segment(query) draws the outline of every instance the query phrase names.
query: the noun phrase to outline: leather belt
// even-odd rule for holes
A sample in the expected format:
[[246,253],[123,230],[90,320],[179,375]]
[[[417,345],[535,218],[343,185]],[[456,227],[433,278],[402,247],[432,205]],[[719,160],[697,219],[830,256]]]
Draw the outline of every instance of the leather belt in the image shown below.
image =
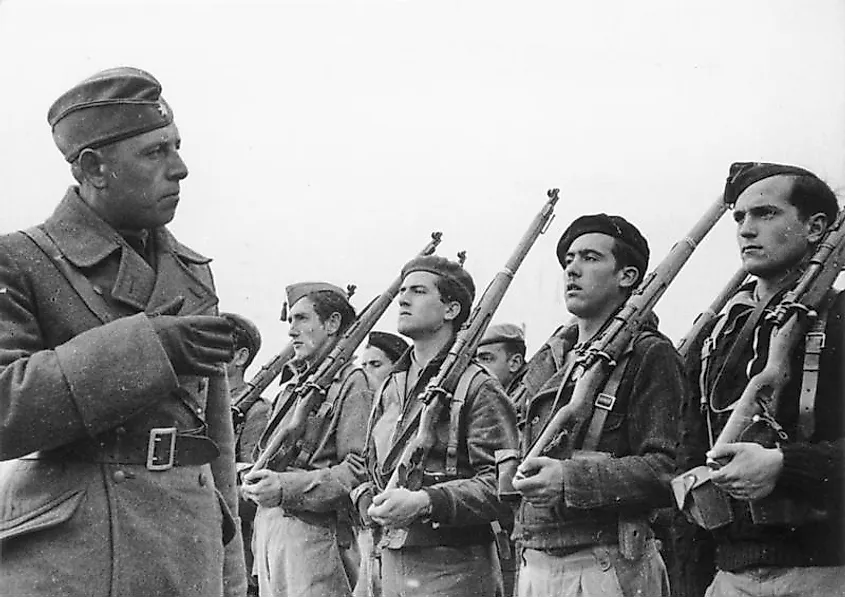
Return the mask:
[[129,435],[119,435],[111,437],[108,444],[88,442],[75,444],[54,450],[38,452],[24,458],[40,460],[65,460],[98,463],[134,465],[144,465],[149,471],[165,471],[174,467],[202,465],[211,461],[219,455],[219,449],[211,439],[203,435],[179,433],[175,427],[152,428],[145,436]]

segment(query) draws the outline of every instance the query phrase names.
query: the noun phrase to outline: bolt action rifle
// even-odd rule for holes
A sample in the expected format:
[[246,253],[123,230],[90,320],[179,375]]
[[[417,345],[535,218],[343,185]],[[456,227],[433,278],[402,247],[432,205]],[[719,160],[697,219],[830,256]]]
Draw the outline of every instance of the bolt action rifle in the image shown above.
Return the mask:
[[[716,447],[748,439],[766,445],[790,440],[775,418],[781,394],[791,379],[791,358],[800,342],[807,341],[807,352],[817,357],[823,346],[823,331],[813,332],[811,328],[826,305],[831,288],[845,265],[845,210],[842,210],[828,230],[792,289],[786,292],[774,309],[764,317],[769,325],[758,328],[758,333],[768,330],[769,342],[756,342],[754,347],[769,346],[766,355],[754,355],[755,362],[766,358],[764,367],[750,378],[739,399],[734,404],[728,420],[712,446]],[[725,495],[708,487],[709,471],[725,463],[708,460],[707,466],[697,467],[675,478],[672,483],[678,506],[684,510],[686,493],[692,488],[704,486],[699,501],[699,511],[691,513],[699,524],[708,528],[723,526],[732,520]],[[799,524],[811,512],[796,501],[775,496],[768,496],[750,503],[752,519],[759,524]],[[804,437],[811,435],[814,423],[811,401],[799,409],[798,427]],[[763,423],[763,434],[748,438],[742,437],[758,423]],[[701,518],[711,512],[719,513],[707,519]]]
[[[594,401],[603,388],[613,370],[632,340],[651,315],[653,308],[697,246],[728,209],[721,196],[708,209],[687,236],[673,246],[669,253],[653,272],[649,274],[627,300],[619,312],[607,322],[594,340],[577,356],[573,371],[575,386],[570,401],[556,412],[525,456],[526,459],[540,456],[556,445],[570,446],[568,450],[571,456],[570,434],[591,416]],[[505,496],[519,495],[513,489],[509,482],[503,483],[499,480]]]
[[[383,293],[372,300],[343,334],[331,350],[312,367],[312,373],[295,389],[291,401],[293,411],[288,422],[276,428],[269,437],[267,444],[256,460],[254,470],[264,469],[272,458],[274,469],[283,471],[296,461],[305,465],[312,455],[306,452],[307,429],[321,430],[330,413],[331,405],[325,400],[328,389],[335,377],[350,360],[357,348],[384,313],[398,293],[402,280],[401,276],[396,278]],[[442,238],[441,232],[433,232],[431,240],[418,255],[431,255],[436,249]]]
[[[427,456],[437,441],[436,427],[442,413],[451,401],[459,381],[475,354],[482,337],[521,263],[537,239],[547,228],[554,216],[553,211],[558,198],[558,188],[547,192],[549,199],[533,221],[502,270],[496,274],[465,323],[458,332],[455,340],[437,374],[429,383],[419,398],[425,405],[420,413],[416,435],[407,443],[384,490],[403,487],[413,491],[419,489],[422,485]],[[385,528],[380,543],[381,547],[398,548],[404,545],[408,532],[406,528]],[[415,425],[410,425],[407,429],[412,430]]]

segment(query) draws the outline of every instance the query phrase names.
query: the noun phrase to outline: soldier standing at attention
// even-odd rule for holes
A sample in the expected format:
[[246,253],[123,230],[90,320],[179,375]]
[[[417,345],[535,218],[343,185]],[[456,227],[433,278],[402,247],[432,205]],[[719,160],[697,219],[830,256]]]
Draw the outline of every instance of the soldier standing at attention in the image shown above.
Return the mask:
[[[255,521],[255,554],[260,596],[265,597],[299,597],[350,596],[354,587],[359,566],[349,492],[367,478],[363,452],[367,421],[373,396],[362,368],[349,363],[341,370],[328,388],[325,402],[332,403],[326,422],[310,436],[307,430],[302,455],[309,454],[302,463],[298,460],[280,471],[274,454],[266,468],[245,473],[243,495],[259,505]],[[355,319],[355,312],[342,288],[323,282],[305,282],[286,287],[289,333],[295,353],[295,375],[276,399],[269,423],[259,442],[262,450],[276,429],[285,427],[293,420],[302,396],[295,391],[334,346],[339,338]]]
[[[551,449],[546,456],[524,460],[512,485],[523,496],[517,515],[514,536],[522,550],[522,563],[518,572],[517,593],[520,597],[543,595],[597,597],[638,595],[657,597],[668,595],[666,571],[646,523],[651,510],[669,502],[665,483],[675,470],[675,452],[678,439],[679,401],[685,389],[680,359],[670,341],[652,326],[639,331],[605,387],[606,396],[616,397],[598,403],[582,430]],[[576,325],[561,328],[531,361],[521,383],[529,388],[521,432],[522,453],[526,453],[551,417],[570,400],[575,383],[570,374],[578,354],[623,305],[648,269],[649,245],[637,229],[622,217],[600,214],[580,217],[568,227],[558,243],[557,255],[565,275],[565,304]],[[635,546],[622,550],[626,529],[639,529]]]
[[[239,480],[242,472],[249,469],[254,460],[253,453],[260,437],[268,422],[271,408],[269,402],[256,393],[239,404],[232,404],[235,429],[235,457]],[[261,348],[261,335],[256,325],[244,316],[234,313],[221,313],[221,316],[230,321],[234,330],[234,355],[225,368],[232,398],[240,394],[246,385],[244,374]],[[248,596],[258,595],[257,576],[253,576],[253,556],[251,547],[256,506],[255,502],[239,497],[239,507],[248,585],[247,592]]]
[[418,397],[438,371],[460,327],[470,314],[475,288],[471,277],[460,265],[438,256],[417,257],[404,265],[399,296],[398,332],[414,341],[412,349],[403,355],[379,390],[370,419],[367,454],[371,485],[356,493],[356,502],[365,523],[389,527],[408,527],[408,535],[403,545],[381,550],[382,591],[385,597],[434,595],[464,597],[494,597],[501,594],[502,585],[491,522],[504,515],[498,498],[494,451],[516,446],[515,414],[499,384],[480,366],[471,363],[455,393],[455,400],[464,400],[458,417],[448,415],[452,409],[448,406],[436,429],[437,442],[428,453],[422,490],[412,491],[406,488],[384,489],[405,446],[401,439],[424,405]]
[[180,184],[189,172],[179,153],[181,139],[158,80],[140,69],[122,67],[100,72],[74,86],[55,101],[48,114],[54,140],[78,184],[69,188],[53,214],[40,226],[0,237],[0,460],[0,595],[99,597],[140,595],[241,596],[245,591],[243,548],[231,514],[237,511],[233,433],[224,365],[233,356],[232,325],[218,314],[209,260],[178,242],[165,226],[173,219],[180,199]]
[[[712,448],[751,377],[762,368],[758,351],[765,357],[769,324],[765,315],[795,283],[838,213],[838,202],[830,187],[809,171],[794,166],[766,163],[733,163],[725,190],[725,202],[732,207],[743,268],[755,279],[741,287],[713,323],[692,342],[687,368],[691,386],[700,389],[687,403],[682,449],[684,470],[705,463],[705,456],[723,464],[709,478],[729,499],[727,507],[734,520],[711,530],[715,548],[716,577],[712,579],[712,562],[699,557],[685,566],[699,571],[688,594],[702,594],[709,580],[708,597],[759,596],[792,596],[813,597],[841,595],[845,584],[845,499],[843,495],[843,450],[845,446],[845,381],[843,374],[843,339],[845,335],[845,301],[842,293],[831,290],[819,311],[819,329],[811,328],[817,342],[805,344],[805,337],[791,353],[789,380],[780,393],[778,407],[753,425],[749,425],[739,439]],[[757,505],[767,502],[785,516],[757,517]],[[815,352],[816,366],[805,360],[805,345]],[[776,429],[784,436],[771,444],[766,435],[777,437]]]

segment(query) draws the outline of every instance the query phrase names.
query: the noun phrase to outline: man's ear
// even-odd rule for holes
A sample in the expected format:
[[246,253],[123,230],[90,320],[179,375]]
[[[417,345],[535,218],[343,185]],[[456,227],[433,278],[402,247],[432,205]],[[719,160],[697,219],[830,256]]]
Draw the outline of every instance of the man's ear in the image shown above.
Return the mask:
[[342,320],[342,316],[339,312],[335,311],[325,320],[324,325],[328,334],[331,335],[335,335],[339,332]]
[[456,301],[451,301],[446,304],[446,308],[445,317],[446,321],[453,321],[460,315],[461,311],[461,306],[460,302]]
[[241,347],[236,350],[233,357],[232,361],[235,366],[240,367],[244,367],[249,358],[250,354],[249,349],[245,347]]
[[524,363],[524,357],[516,352],[508,357],[508,368],[511,373],[516,373],[521,368]]
[[819,212],[809,217],[807,221],[808,225],[808,237],[807,239],[810,244],[816,244],[822,239],[830,224],[825,213]]
[[79,167],[83,180],[87,180],[95,188],[102,189],[107,186],[107,182],[108,166],[102,152],[88,148],[82,151],[78,158]]
[[633,266],[622,267],[619,273],[619,284],[621,287],[626,289],[631,288],[635,285],[639,276],[639,270]]

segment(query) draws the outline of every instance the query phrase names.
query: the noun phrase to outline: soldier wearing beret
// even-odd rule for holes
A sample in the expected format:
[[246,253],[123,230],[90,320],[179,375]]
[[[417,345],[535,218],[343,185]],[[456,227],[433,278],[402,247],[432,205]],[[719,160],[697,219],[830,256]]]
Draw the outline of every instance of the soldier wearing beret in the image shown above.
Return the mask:
[[[253,451],[268,422],[271,408],[270,403],[259,395],[255,393],[238,404],[232,404],[235,427],[235,452],[236,466],[239,473],[250,468],[253,459]],[[232,398],[239,395],[245,387],[244,373],[253,361],[261,346],[261,335],[255,323],[240,314],[226,312],[220,315],[231,322],[234,332],[234,355],[225,368]],[[239,507],[248,585],[248,595],[258,595],[257,577],[252,574],[253,556],[251,547],[256,506],[254,502],[239,497]]]
[[209,259],[179,243],[165,226],[174,218],[187,168],[179,154],[180,136],[158,82],[149,72],[123,67],[100,72],[73,87],[56,100],[47,114],[55,143],[65,157],[78,184],[69,188],[51,217],[36,227],[0,237],[0,460],[0,550],[2,554],[0,594],[86,596],[172,595],[202,597],[245,594],[245,578],[241,540],[231,513],[237,512],[233,434],[224,366],[233,354],[232,324],[218,315]]
[[377,389],[386,378],[395,362],[408,350],[408,343],[397,335],[381,331],[372,331],[369,335],[368,342],[361,356],[361,365],[371,381],[371,387]]
[[[688,582],[679,594],[693,596],[706,594],[715,597],[742,595],[803,596],[840,595],[845,584],[845,521],[843,487],[845,432],[845,381],[842,355],[845,324],[845,301],[842,293],[831,289],[820,311],[817,323],[793,351],[787,384],[781,392],[776,410],[747,428],[737,441],[712,448],[751,376],[761,369],[770,325],[765,316],[794,284],[839,211],[838,201],[831,188],[810,171],[790,165],[747,162],[732,164],[723,196],[733,211],[741,261],[752,280],[741,287],[714,321],[692,341],[686,368],[691,386],[699,390],[688,397],[684,418],[682,471],[705,463],[705,456],[723,464],[709,478],[726,499],[733,522],[714,524],[711,533],[699,528],[698,541],[710,540],[715,549],[715,579],[705,546],[698,542],[686,546]],[[756,516],[763,498],[773,511],[789,516]],[[813,357],[813,334],[818,343]]]
[[[464,405],[452,415],[447,408],[436,430],[438,440],[427,455],[423,488],[414,492],[404,488],[384,489],[409,437],[413,435],[423,404],[419,397],[437,373],[455,339],[456,332],[469,315],[475,289],[472,278],[459,264],[437,256],[418,257],[403,266],[399,299],[398,332],[412,340],[414,346],[403,355],[377,393],[368,429],[367,462],[371,480],[353,495],[365,523],[386,527],[408,527],[407,539],[402,547],[381,549],[382,590],[385,597],[428,595],[493,597],[501,594],[501,579],[491,523],[504,515],[497,494],[494,450],[515,447],[515,414],[500,385],[478,364],[470,364],[457,388],[453,405]],[[457,450],[446,449],[451,443]]]
[[[302,453],[306,457],[281,470],[274,457],[269,460],[267,469],[249,471],[244,477],[243,494],[257,504],[254,545],[260,596],[265,597],[315,597],[351,595],[356,582],[358,562],[349,492],[367,478],[363,455],[366,426],[373,396],[362,368],[349,363],[338,374],[326,392],[326,403],[331,405],[327,419],[310,440],[307,433]],[[355,319],[355,312],[343,290],[327,282],[305,282],[286,287],[289,331],[298,365],[294,378],[286,384],[277,398],[268,425],[258,443],[263,450],[274,431],[290,424],[302,394],[294,391],[334,346],[340,336]]]
[[492,375],[498,379],[510,397],[526,368],[525,358],[526,352],[525,335],[522,328],[512,323],[500,323],[489,326],[478,346],[476,358]]
[[[646,523],[652,509],[669,504],[665,481],[675,471],[675,453],[678,436],[679,400],[685,390],[680,358],[669,340],[649,325],[635,337],[602,392],[616,399],[601,402],[576,438],[551,447],[545,456],[524,460],[512,485],[522,494],[514,534],[522,552],[517,588],[517,595],[596,596],[646,595],[656,597],[668,594],[666,571]],[[521,415],[521,446],[524,454],[556,411],[570,400],[574,386],[571,371],[577,355],[624,304],[647,270],[649,254],[647,242],[634,226],[621,217],[599,214],[577,218],[564,233],[558,244],[557,255],[565,276],[565,304],[573,319],[572,324],[558,330],[531,360],[522,381],[527,398]]]

